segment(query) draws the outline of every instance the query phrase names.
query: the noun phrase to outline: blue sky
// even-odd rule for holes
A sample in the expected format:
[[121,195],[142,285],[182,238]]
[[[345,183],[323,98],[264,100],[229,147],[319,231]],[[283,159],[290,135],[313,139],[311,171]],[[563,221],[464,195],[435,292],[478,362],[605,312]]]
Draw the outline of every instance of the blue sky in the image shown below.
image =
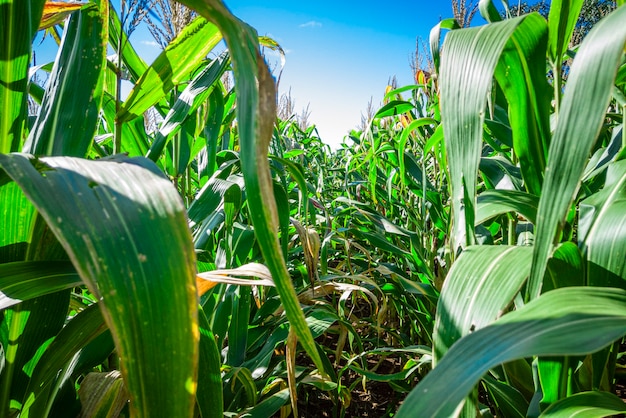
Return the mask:
[[275,39],[286,52],[286,62],[278,92],[283,93],[290,89],[298,111],[309,104],[311,112],[310,121],[316,124],[322,140],[336,148],[347,133],[358,125],[368,102],[372,97],[375,107],[379,104],[384,94],[389,78],[395,75],[400,85],[412,84],[412,76],[409,62],[418,35],[427,40],[431,28],[441,19],[452,16],[452,9],[447,1],[344,1],[256,1],[235,0],[226,2],[233,13],[256,28],[260,35],[268,35]]
[[[286,61],[279,88],[280,95],[290,90],[298,112],[308,105],[311,112],[309,120],[317,126],[321,139],[335,149],[349,131],[358,125],[371,97],[375,107],[379,105],[390,77],[396,76],[400,86],[413,83],[409,62],[417,36],[427,39],[431,28],[441,19],[453,16],[450,1],[399,0],[386,2],[343,0],[294,1],[280,0],[265,1],[239,0],[225,0],[226,4],[234,14],[257,29],[259,34],[270,36],[279,43],[286,52]],[[131,41],[148,64],[157,56],[160,50],[145,27],[140,27],[131,36]],[[44,44],[35,44],[39,64],[53,59],[57,48],[49,38]]]

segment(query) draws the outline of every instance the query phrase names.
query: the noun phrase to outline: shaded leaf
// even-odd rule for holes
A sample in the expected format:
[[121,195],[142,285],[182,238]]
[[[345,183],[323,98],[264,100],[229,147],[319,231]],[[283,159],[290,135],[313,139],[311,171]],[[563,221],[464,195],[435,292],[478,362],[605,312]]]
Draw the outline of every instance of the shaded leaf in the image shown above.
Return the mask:
[[417,414],[421,417],[436,417],[453,415],[464,398],[472,389],[484,373],[495,366],[515,359],[533,356],[584,355],[598,350],[626,334],[626,291],[610,288],[569,287],[547,292],[518,310],[510,313],[494,323],[466,336],[453,345],[447,354],[407,397],[397,413],[397,417],[409,417]]
[[[120,157],[106,160],[92,161],[62,157],[39,159],[25,155],[0,155],[0,165],[18,184],[40,212],[69,255],[78,272],[93,294],[103,298],[103,315],[113,335],[120,356],[125,382],[131,394],[131,413],[145,415],[187,416],[193,410],[196,380],[198,328],[196,320],[195,259],[183,205],[175,188],[149,160]],[[162,244],[163,237],[167,237],[167,245]]]

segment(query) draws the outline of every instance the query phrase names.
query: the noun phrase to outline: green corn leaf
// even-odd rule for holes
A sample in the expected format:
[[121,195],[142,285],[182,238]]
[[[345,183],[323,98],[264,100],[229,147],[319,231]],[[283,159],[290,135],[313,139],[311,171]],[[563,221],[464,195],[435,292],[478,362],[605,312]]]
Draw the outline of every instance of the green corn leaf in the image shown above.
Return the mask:
[[192,73],[212,49],[221,41],[222,37],[215,26],[199,16],[180,33],[155,60],[152,64],[140,77],[117,115],[119,121],[126,122],[140,115],[163,99],[175,86],[188,79]]
[[276,413],[285,405],[289,402],[290,396],[289,389],[284,389],[273,394],[255,406],[245,411],[245,416],[253,418],[265,418],[269,416],[272,416]]
[[626,160],[622,160],[609,165],[605,187],[599,192],[582,201],[580,205],[579,241],[588,262],[587,267],[587,276],[589,285],[618,287],[626,288],[626,267],[624,263],[624,254],[626,250],[626,241],[623,237],[626,233]]
[[562,87],[562,63],[564,58],[564,54],[567,50],[584,2],[584,0],[556,0],[551,3],[548,19],[549,29],[548,58],[554,75],[553,82],[556,112],[558,116],[561,99]]
[[499,13],[492,0],[480,0],[478,5],[481,16],[489,23],[501,21],[502,19]]
[[279,163],[285,167],[287,172],[290,174],[297,184],[299,189],[300,212],[302,219],[306,219],[307,217],[308,200],[307,195],[309,189],[306,180],[305,171],[302,165],[289,160],[277,157],[269,157],[274,161]]
[[112,333],[120,356],[125,381],[131,394],[131,414],[145,416],[190,416],[193,410],[195,396],[198,334],[194,252],[182,202],[174,187],[149,160],[121,158],[93,161],[62,157],[39,159],[22,154],[0,155],[0,165],[16,182],[40,212],[69,255],[78,272],[93,294],[103,298],[103,314]]
[[[434,125],[438,125],[437,121],[431,118],[421,118],[411,122],[406,128],[404,128],[400,136],[398,147],[398,150],[403,154],[409,137],[409,135],[413,132],[422,127],[427,126]],[[406,185],[406,165],[405,161],[406,157],[399,157],[399,165],[401,182]]]
[[0,310],[14,305],[23,301],[77,286],[83,283],[70,261],[25,261],[0,264]]
[[0,5],[0,21],[3,25],[0,29],[0,77],[0,126],[0,153],[7,153],[18,150],[22,142],[22,138],[27,116],[27,100],[28,72],[31,53],[31,44],[39,26],[45,1],[41,0],[1,0]]
[[108,329],[100,311],[98,304],[93,304],[74,316],[60,332],[46,350],[34,370],[25,395],[23,403],[22,416],[27,417],[46,416],[50,410],[55,397],[55,392],[59,387],[51,387],[57,379],[62,380],[64,376],[57,376],[62,369],[61,375],[71,375],[76,362],[70,363],[80,350]]
[[504,314],[515,296],[520,290],[530,270],[530,261],[532,257],[532,249],[527,247],[505,246],[473,246],[467,248],[453,265],[444,283],[438,303],[433,336],[433,364],[437,364],[455,342],[464,336],[488,325]]
[[430,49],[436,73],[438,73],[440,67],[441,45],[441,33],[442,29],[452,30],[460,28],[459,24],[456,19],[449,18],[441,21],[435,26],[431,30],[429,36]]
[[182,2],[195,9],[201,15],[214,21],[221,31],[230,50],[237,91],[237,114],[241,151],[241,164],[244,176],[249,209],[255,232],[266,264],[271,272],[287,316],[298,337],[300,343],[314,362],[317,368],[323,373],[323,364],[312,336],[308,328],[284,260],[276,232],[279,224],[267,154],[273,132],[276,110],[276,91],[274,82],[260,54],[257,35],[254,30],[233,16],[220,0],[186,0]]
[[10,416],[9,404],[21,404],[34,368],[41,357],[43,351],[62,328],[65,321],[69,305],[70,291],[66,290],[28,300],[4,311],[3,319],[0,325],[0,329],[7,330],[6,334],[0,332],[0,343],[4,350],[4,365],[0,373],[0,416]]
[[220,78],[226,69],[229,62],[228,53],[224,52],[208,64],[188,85],[178,98],[166,116],[159,129],[156,134],[156,137],[146,156],[155,162],[160,156],[164,147],[169,139],[179,130],[181,126],[198,108],[203,103],[204,103],[213,90],[212,87]]
[[128,392],[122,377],[119,371],[115,370],[110,372],[93,372],[88,374],[81,382],[81,388],[79,392],[82,405],[81,416],[86,416],[96,418],[105,418],[119,416],[127,401],[128,397]]
[[0,210],[1,221],[3,226],[0,230],[0,262],[5,263],[25,260],[28,247],[31,240],[31,233],[36,214],[33,206],[15,183],[9,181],[8,177],[3,172],[0,176]]
[[228,331],[228,352],[226,364],[237,367],[242,365],[245,359],[247,346],[250,312],[250,308],[252,297],[251,292],[251,288],[244,286],[233,287],[230,295],[233,300],[230,325]]
[[413,110],[415,106],[410,102],[398,100],[393,100],[395,101],[391,101],[378,110],[374,117],[375,118],[380,118],[398,115],[400,115]]
[[505,158],[501,156],[496,156],[492,157],[484,157],[480,158],[479,167],[480,173],[487,187],[499,189],[512,190],[520,190],[523,188],[522,183],[521,171],[518,167],[514,165]]
[[548,408],[541,414],[540,418],[569,418],[573,417],[580,418],[599,418],[626,413],[626,405],[622,399],[611,393],[603,392],[582,392],[561,400],[555,403]]
[[511,190],[505,190],[493,189],[482,192],[477,198],[477,202],[475,224],[478,225],[496,216],[511,212],[514,212],[523,216],[534,224],[536,221],[536,215],[539,202],[539,198],[528,193]]
[[204,163],[199,163],[199,176],[204,176],[211,177],[217,168],[216,160],[217,152],[217,145],[220,132],[224,115],[224,103],[225,99],[220,90],[214,89],[208,98],[208,114],[205,126],[203,131],[206,141],[206,159]]
[[527,412],[529,405],[520,392],[510,385],[501,382],[486,374],[483,381],[488,392],[493,399],[496,405],[504,417],[511,418],[523,418],[527,416],[526,412]]
[[[140,118],[135,119],[121,125],[123,139],[121,151],[133,157],[146,155],[149,149],[148,136],[145,131],[144,119]],[[106,120],[107,125],[111,127],[115,126],[116,105],[114,97],[110,94],[105,92],[103,100],[102,111],[103,116]]]
[[441,94],[442,120],[450,173],[452,210],[453,214],[452,245],[453,251],[474,243],[474,212],[477,176],[482,142],[484,116],[487,103],[487,93],[491,87],[494,72],[501,53],[514,32],[524,21],[526,16],[475,28],[452,31],[447,35],[443,45],[446,52],[443,56],[441,67]]
[[240,188],[242,186],[230,180],[223,180],[219,178],[212,178],[207,183],[198,193],[198,194],[188,209],[188,215],[192,224],[198,224],[208,217],[212,215],[219,206],[223,203],[224,197],[232,188]]
[[562,104],[556,129],[550,145],[548,164],[538,211],[533,262],[533,267],[527,288],[527,300],[535,298],[540,294],[545,269],[554,243],[558,241],[564,219],[570,207],[580,183],[588,156],[604,122],[605,113],[611,98],[611,92],[617,69],[621,61],[626,40],[626,7],[621,7],[596,24],[590,32],[581,46],[572,65]]
[[548,57],[553,64],[560,67],[564,54],[567,49],[577,21],[584,2],[584,0],[553,0],[550,6],[550,10],[548,18],[549,30]]
[[535,13],[526,17],[517,31],[513,33],[504,50],[496,68],[495,76],[508,101],[509,119],[512,133],[515,155],[519,158],[520,166],[525,182],[526,190],[535,195],[540,196],[550,137],[550,108],[551,92],[545,76],[545,59],[548,34],[546,22],[539,14]]
[[466,336],[453,345],[442,360],[418,385],[407,397],[396,416],[401,418],[414,416],[427,417],[445,417],[454,415],[464,398],[487,371],[497,365],[517,359],[533,356],[584,355],[598,350],[626,334],[626,291],[610,288],[568,287],[548,292],[516,311],[512,312],[490,325]]
[[203,418],[223,418],[223,396],[221,372],[220,368],[221,364],[221,356],[217,346],[214,334],[212,332],[204,311],[200,308],[198,313],[199,317],[200,341],[200,352],[198,370],[198,382],[197,403]]
[[[60,155],[85,157],[95,134],[103,97],[104,75],[106,68],[106,47],[108,36],[108,0],[100,0],[99,3],[92,3],[72,15],[64,31],[59,53],[50,76],[39,114],[23,150],[37,155]],[[77,80],[80,80],[80,88],[77,88]]]

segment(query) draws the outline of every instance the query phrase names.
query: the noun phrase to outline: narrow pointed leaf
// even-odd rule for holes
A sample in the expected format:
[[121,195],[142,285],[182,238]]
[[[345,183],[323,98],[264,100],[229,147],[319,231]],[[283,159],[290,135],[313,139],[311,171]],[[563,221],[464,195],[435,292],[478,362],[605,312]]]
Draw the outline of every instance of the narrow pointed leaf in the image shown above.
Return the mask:
[[222,32],[230,51],[233,67],[237,92],[237,116],[239,127],[242,171],[245,179],[249,210],[265,262],[271,272],[287,316],[298,337],[299,341],[320,371],[324,370],[322,361],[299,304],[293,284],[283,257],[277,233],[279,222],[271,175],[267,156],[276,114],[276,88],[271,75],[261,56],[258,45],[258,37],[254,30],[231,14],[224,4],[218,0],[185,0],[181,2],[193,8],[201,15],[214,21]]
[[492,0],[480,0],[478,4],[480,13],[483,18],[487,21],[492,23],[493,22],[497,22],[502,20],[502,19],[497,9]]
[[17,150],[21,143],[27,116],[27,101],[28,71],[31,53],[31,45],[41,18],[45,0],[2,0],[0,4],[0,20],[1,24],[0,32],[0,94],[0,153],[7,153]]
[[585,0],[553,0],[550,5],[550,10],[548,18],[549,28],[549,37],[548,56],[551,62],[560,66],[564,53],[567,49],[582,7]]
[[216,81],[218,81],[226,69],[229,62],[227,51],[219,56],[208,64],[205,69],[194,78],[180,95],[166,116],[159,129],[156,134],[156,137],[147,155],[151,160],[156,161],[160,156],[164,147],[171,136],[176,133],[191,114],[196,111],[201,104],[204,103],[213,90],[212,87]]
[[194,252],[182,202],[174,187],[149,160],[122,157],[96,161],[62,157],[40,159],[20,154],[0,155],[0,165],[17,183],[37,208],[64,247],[81,277],[93,294],[103,298],[103,315],[113,335],[121,361],[125,381],[131,394],[131,416],[191,416],[195,397],[198,334]]
[[45,395],[48,388],[55,380],[60,371],[67,367],[71,369],[70,362],[80,350],[108,329],[97,304],[93,304],[74,316],[58,334],[46,350],[34,370],[25,395],[22,413],[29,416],[41,416],[49,400]]
[[221,41],[222,37],[216,26],[199,16],[180,33],[156,59],[148,69],[143,73],[130,93],[122,108],[117,116],[121,122],[126,122],[142,114],[162,99],[177,85],[190,78],[191,74],[212,49]]
[[3,358],[4,364],[0,373],[0,416],[12,416],[9,412],[9,406],[16,403],[19,405],[23,401],[29,380],[36,365],[42,354],[41,348],[50,343],[51,339],[61,330],[65,321],[69,305],[70,291],[66,290],[28,300],[6,310],[0,323],[0,329],[8,330],[6,334],[0,332],[0,342],[4,352]]
[[106,68],[106,50],[108,35],[108,0],[101,0],[97,3],[92,3],[72,15],[64,31],[62,43],[49,80],[39,114],[24,147],[24,151],[38,155],[61,155],[85,157],[95,134],[103,96],[104,76]]
[[589,284],[597,286],[608,286],[626,288],[626,267],[624,261],[624,255],[626,251],[626,201],[626,159],[610,164],[607,173],[607,179],[604,189],[581,202],[580,209],[579,234],[583,252],[588,260],[587,273]]
[[198,384],[197,403],[203,418],[223,418],[223,394],[221,372],[221,356],[209,323],[203,310],[199,308],[200,351],[198,371]]
[[60,24],[72,13],[82,8],[85,4],[81,3],[77,3],[61,1],[46,1],[39,26],[39,30],[45,29],[55,25]]

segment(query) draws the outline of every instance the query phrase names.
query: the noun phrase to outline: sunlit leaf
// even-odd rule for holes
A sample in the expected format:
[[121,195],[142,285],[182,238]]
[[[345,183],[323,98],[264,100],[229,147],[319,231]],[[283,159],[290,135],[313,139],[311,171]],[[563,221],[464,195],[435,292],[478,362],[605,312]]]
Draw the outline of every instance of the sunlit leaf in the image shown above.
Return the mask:
[[3,0],[0,9],[0,21],[3,25],[0,34],[0,96],[0,153],[7,153],[18,150],[22,143],[27,115],[27,101],[28,71],[31,53],[31,45],[39,24],[43,11],[45,0]]
[[323,371],[323,364],[314,341],[306,324],[304,315],[297,300],[297,296],[287,269],[276,232],[279,222],[267,155],[276,113],[276,88],[272,77],[259,52],[257,35],[253,29],[234,17],[220,0],[186,0],[182,2],[195,9],[203,16],[215,22],[222,32],[230,51],[233,67],[238,98],[237,113],[241,151],[241,164],[245,180],[250,212],[256,235],[267,265],[272,274],[274,281],[287,315],[298,337],[299,341],[320,371]]
[[39,31],[61,23],[73,12],[82,8],[86,4],[81,3],[58,1],[45,1],[43,13],[39,26]]
[[452,245],[453,251],[474,243],[474,220],[476,185],[483,133],[484,112],[487,104],[487,93],[491,87],[492,78],[501,53],[512,34],[524,22],[525,16],[481,27],[452,31],[446,36],[441,66],[441,94],[442,120],[450,173],[452,210],[453,214]]
[[203,17],[198,17],[185,28],[166,48],[155,60],[141,76],[129,94],[117,116],[121,122],[126,122],[142,114],[165,97],[175,86],[188,79],[193,71],[213,48],[217,45],[222,38],[221,34],[213,24],[208,22]]
[[621,61],[626,40],[626,7],[621,7],[599,22],[591,31],[583,42],[572,65],[564,95],[556,129],[550,145],[548,163],[541,197],[538,209],[533,264],[528,286],[527,299],[533,299],[540,294],[544,272],[554,243],[558,241],[565,217],[573,200],[586,164],[587,158],[603,124],[607,107],[611,98],[611,92],[617,69]]
[[[37,119],[24,146],[24,151],[38,155],[60,155],[85,157],[95,134],[103,96],[104,75],[106,67],[106,41],[108,37],[108,21],[109,4],[108,0],[101,0],[97,3],[92,3],[73,14],[63,33],[60,49],[51,74]],[[76,80],[81,80],[81,88],[76,88]]]

